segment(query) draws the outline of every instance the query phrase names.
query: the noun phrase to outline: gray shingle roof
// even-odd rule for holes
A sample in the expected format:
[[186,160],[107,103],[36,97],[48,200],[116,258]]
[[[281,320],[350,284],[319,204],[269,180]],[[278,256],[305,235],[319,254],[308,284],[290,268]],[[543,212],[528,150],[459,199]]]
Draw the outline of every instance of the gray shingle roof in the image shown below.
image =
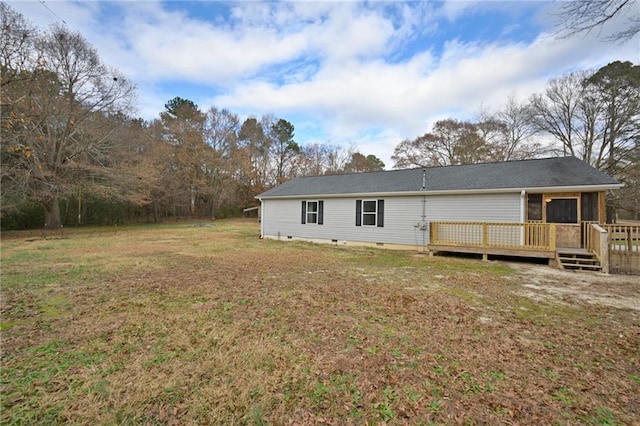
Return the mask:
[[364,173],[358,173],[295,178],[258,195],[257,198],[317,195],[362,194],[377,194],[421,191],[423,183],[423,169],[426,175],[426,192],[437,191],[493,190],[556,187],[595,186],[617,187],[621,185],[616,180],[574,157],[551,158],[465,165],[398,170]]

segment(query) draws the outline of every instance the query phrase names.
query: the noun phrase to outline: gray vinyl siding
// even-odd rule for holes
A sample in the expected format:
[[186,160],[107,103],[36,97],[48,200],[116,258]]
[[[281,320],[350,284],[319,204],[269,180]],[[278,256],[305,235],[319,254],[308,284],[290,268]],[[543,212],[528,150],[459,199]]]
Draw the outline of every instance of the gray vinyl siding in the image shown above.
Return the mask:
[[454,221],[477,222],[519,222],[521,205],[520,196],[519,192],[512,193],[462,195],[446,195],[427,197],[427,209],[429,221]]
[[420,200],[416,198],[388,198],[379,197],[362,199],[385,199],[384,217],[385,226],[381,228],[374,226],[355,226],[355,199],[347,198],[340,198],[324,199],[323,225],[311,224],[301,224],[301,199],[273,200],[263,200],[263,227],[265,236],[278,237],[285,239],[289,236],[296,238],[367,242],[374,242],[404,244],[415,244],[414,228],[413,224],[421,218],[411,212],[420,212]]
[[[427,235],[414,226],[421,221],[423,203],[421,196],[403,197],[391,197],[378,196],[357,198],[365,200],[384,199],[384,227],[368,226],[355,226],[356,198],[324,198],[324,225],[301,224],[301,199],[273,199],[263,200],[262,209],[262,223],[264,237],[298,238],[377,243],[388,243],[408,245],[420,245],[428,241]],[[426,221],[471,221],[518,222],[520,215],[520,193],[510,193],[506,194],[426,196]],[[310,198],[305,200],[312,201],[316,199]]]

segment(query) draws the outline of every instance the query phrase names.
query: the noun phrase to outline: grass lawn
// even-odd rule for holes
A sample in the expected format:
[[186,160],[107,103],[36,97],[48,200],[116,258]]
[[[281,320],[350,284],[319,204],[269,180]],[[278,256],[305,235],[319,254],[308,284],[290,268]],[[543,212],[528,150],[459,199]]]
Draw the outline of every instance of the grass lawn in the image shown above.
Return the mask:
[[522,291],[528,280],[506,264],[456,258],[430,257],[410,252],[260,240],[258,224],[238,221],[221,221],[200,226],[194,223],[110,228],[67,229],[63,238],[16,233],[2,235],[0,424],[333,424],[588,424],[595,425],[640,424],[640,311],[589,303],[570,297],[551,300],[530,298]]

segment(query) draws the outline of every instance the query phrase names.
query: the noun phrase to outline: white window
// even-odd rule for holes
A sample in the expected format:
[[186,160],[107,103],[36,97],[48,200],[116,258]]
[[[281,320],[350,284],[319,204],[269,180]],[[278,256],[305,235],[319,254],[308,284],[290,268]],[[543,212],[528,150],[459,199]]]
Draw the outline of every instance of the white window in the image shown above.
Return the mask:
[[317,224],[318,222],[318,202],[316,201],[307,201],[307,206],[306,210],[307,214],[306,222],[309,224]]
[[322,200],[316,201],[309,201],[303,200],[301,206],[301,224],[312,224],[323,225],[323,217],[324,203]]
[[365,226],[384,227],[384,200],[380,199],[381,200],[356,200],[356,226]]
[[366,226],[376,226],[377,210],[377,200],[363,200],[362,213],[362,224]]

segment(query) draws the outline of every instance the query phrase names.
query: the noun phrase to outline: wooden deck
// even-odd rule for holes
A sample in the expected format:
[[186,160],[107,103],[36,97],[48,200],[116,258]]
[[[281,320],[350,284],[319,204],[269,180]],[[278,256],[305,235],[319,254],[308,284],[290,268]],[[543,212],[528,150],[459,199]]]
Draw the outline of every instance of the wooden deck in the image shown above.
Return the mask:
[[485,260],[490,255],[557,259],[559,251],[565,254],[592,254],[601,266],[603,272],[631,273],[640,274],[640,226],[632,225],[599,225],[595,223],[585,223],[575,228],[583,230],[576,235],[577,247],[557,247],[557,236],[559,228],[553,223],[542,223],[538,222],[522,223],[456,222],[438,222],[430,222],[430,242],[427,249],[432,252],[442,252],[482,254]]
[[524,257],[541,258],[554,259],[556,255],[555,251],[526,248],[517,249],[511,248],[489,247],[468,246],[439,244],[429,244],[428,246],[431,251],[436,252],[467,253],[478,254],[482,254],[485,258],[490,255],[495,256],[503,256]]
[[476,222],[430,222],[430,239],[429,250],[433,251],[471,253],[482,254],[485,259],[489,255],[546,258],[550,259],[555,258],[555,224],[537,223],[498,223]]

